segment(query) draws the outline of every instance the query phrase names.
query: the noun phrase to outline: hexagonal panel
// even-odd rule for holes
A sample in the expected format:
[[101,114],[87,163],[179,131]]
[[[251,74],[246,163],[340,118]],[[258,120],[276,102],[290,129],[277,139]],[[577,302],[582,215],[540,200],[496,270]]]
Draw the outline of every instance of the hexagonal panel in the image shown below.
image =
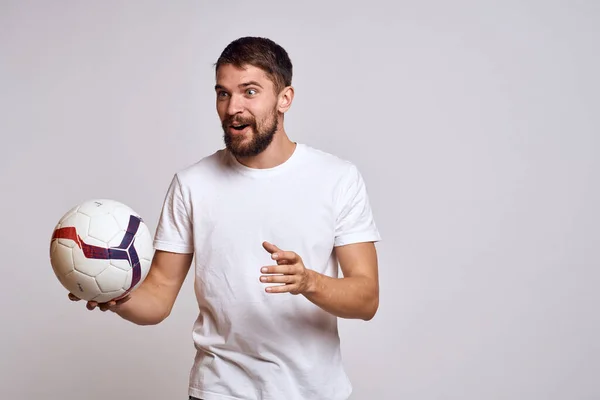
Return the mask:
[[102,242],[105,247],[117,237],[123,237],[123,230],[119,226],[111,214],[104,214],[102,215],[97,215],[91,218],[87,237],[92,237]]
[[101,293],[92,300],[95,301],[99,303],[104,303],[116,298],[117,298],[122,295],[125,291],[125,290],[120,289],[120,290],[103,293]]
[[[71,227],[75,229],[75,235],[83,238],[87,236],[89,228],[90,219],[87,215],[81,214],[77,212],[77,213],[71,215],[59,224],[59,229],[63,229]],[[77,246],[77,243],[74,238],[61,238],[57,240],[62,244],[68,247],[72,248]]]
[[116,291],[121,289],[124,287],[127,276],[127,272],[112,266],[96,276],[96,281],[98,285],[103,293]]
[[[140,268],[141,274],[140,278],[138,282],[132,289],[133,290],[137,289],[143,282],[146,278],[149,272],[151,262],[147,260],[141,259],[140,262]],[[128,271],[128,278],[127,276],[126,284],[124,287],[125,289],[129,289],[131,285],[133,274],[133,270]]]
[[119,228],[119,230],[118,234],[113,237],[108,243],[108,247],[115,248],[117,248],[121,243],[126,233],[126,231]]
[[150,261],[152,260],[154,254],[153,239],[145,223],[141,223],[138,230],[134,243],[139,259],[144,259]]
[[87,237],[82,245],[90,253],[87,258],[84,249],[76,248],[73,249],[74,268],[81,273],[94,278],[96,276],[110,266],[110,261],[107,253],[106,246],[103,242],[91,237]]
[[57,240],[51,242],[50,257],[51,265],[57,277],[61,279],[66,275],[74,270],[74,265],[73,258],[72,249],[62,244]]
[[115,219],[121,228],[121,229],[126,230],[129,224],[130,219],[131,215],[136,215],[131,209],[123,205],[114,208],[112,214]]
[[60,219],[58,224],[60,225],[63,221],[67,219],[77,212],[79,208],[79,205],[77,205],[68,210]]
[[104,199],[94,199],[85,202],[80,205],[78,212],[92,217],[111,213],[116,206],[116,202],[112,200]]
[[125,291],[130,289],[131,284],[133,275],[133,269],[131,269],[127,271],[127,275],[123,286],[122,289],[125,290]]
[[150,260],[142,259],[140,261],[141,272],[141,276],[140,283],[144,281],[146,278],[150,270],[151,266],[151,262]]
[[95,297],[100,293],[100,289],[97,284],[94,278],[82,274],[77,271],[74,271],[63,277],[62,282],[66,289],[81,299],[89,301]]
[[112,266],[121,270],[127,272],[132,269],[129,260],[123,259],[114,259],[110,260],[111,267]]

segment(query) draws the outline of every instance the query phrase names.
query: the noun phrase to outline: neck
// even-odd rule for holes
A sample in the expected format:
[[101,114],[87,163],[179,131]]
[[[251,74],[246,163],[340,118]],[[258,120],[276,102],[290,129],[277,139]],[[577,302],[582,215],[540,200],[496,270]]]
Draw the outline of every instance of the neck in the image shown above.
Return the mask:
[[261,169],[273,168],[283,163],[289,159],[294,152],[296,147],[296,143],[292,142],[283,129],[275,133],[272,143],[263,152],[256,156],[246,157],[236,157],[240,163],[250,168]]

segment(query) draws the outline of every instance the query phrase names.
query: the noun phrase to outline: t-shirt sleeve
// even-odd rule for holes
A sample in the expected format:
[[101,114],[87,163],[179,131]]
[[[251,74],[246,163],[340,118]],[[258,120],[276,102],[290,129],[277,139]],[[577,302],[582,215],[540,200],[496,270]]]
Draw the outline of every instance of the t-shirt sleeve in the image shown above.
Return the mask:
[[344,177],[338,193],[336,206],[337,214],[335,232],[335,239],[334,246],[341,246],[354,243],[365,242],[379,242],[381,238],[375,223],[369,200],[366,186],[362,176],[355,165],[350,164],[349,170]]
[[154,241],[154,245],[155,249],[177,253],[185,253],[189,254],[193,253],[193,226],[192,221],[188,212],[188,208],[179,178],[175,175],[167,191],[158,223]]

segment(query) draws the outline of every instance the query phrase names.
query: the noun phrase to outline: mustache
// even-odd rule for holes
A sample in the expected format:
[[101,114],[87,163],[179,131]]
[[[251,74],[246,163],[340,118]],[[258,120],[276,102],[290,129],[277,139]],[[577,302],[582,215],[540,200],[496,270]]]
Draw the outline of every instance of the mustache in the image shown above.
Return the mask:
[[228,116],[223,120],[222,124],[223,128],[227,128],[231,125],[250,125],[254,126],[255,122],[255,118],[249,117],[245,118],[237,116]]

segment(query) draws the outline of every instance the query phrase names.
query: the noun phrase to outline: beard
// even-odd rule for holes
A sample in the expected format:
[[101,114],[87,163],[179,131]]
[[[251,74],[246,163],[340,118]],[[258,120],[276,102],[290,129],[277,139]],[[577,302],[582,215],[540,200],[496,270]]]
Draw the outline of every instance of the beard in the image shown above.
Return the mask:
[[[278,119],[277,111],[275,108],[271,113],[262,120],[257,122],[254,117],[243,118],[232,116],[227,117],[222,123],[224,134],[223,138],[226,147],[235,157],[250,157],[255,156],[263,152],[271,143],[278,128]],[[249,130],[250,138],[246,138],[245,135],[238,136],[229,132],[229,128],[233,123],[241,125],[249,125]]]

